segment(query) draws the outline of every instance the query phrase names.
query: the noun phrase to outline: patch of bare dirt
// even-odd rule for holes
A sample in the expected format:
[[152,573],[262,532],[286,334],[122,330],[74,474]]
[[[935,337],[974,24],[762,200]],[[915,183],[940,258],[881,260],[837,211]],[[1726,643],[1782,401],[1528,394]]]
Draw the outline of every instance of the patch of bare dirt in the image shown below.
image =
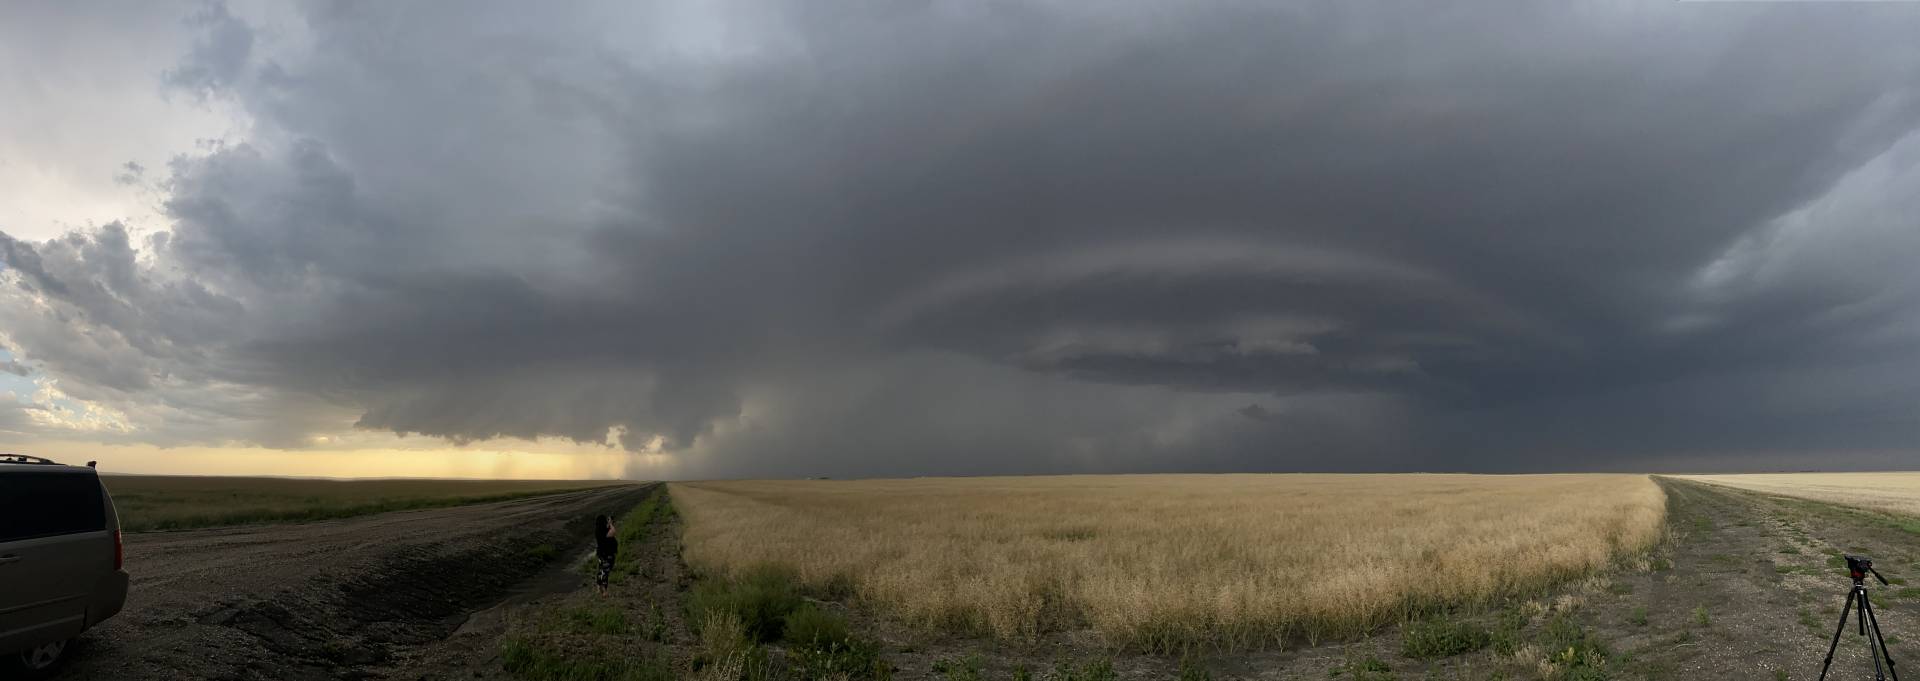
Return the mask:
[[651,486],[629,485],[487,504],[394,513],[331,521],[127,535],[126,568],[133,580],[125,611],[83,637],[61,679],[150,679],[350,679],[370,676],[412,647],[439,642],[458,628],[469,611],[492,604],[585,542],[593,514],[622,512],[646,496]]

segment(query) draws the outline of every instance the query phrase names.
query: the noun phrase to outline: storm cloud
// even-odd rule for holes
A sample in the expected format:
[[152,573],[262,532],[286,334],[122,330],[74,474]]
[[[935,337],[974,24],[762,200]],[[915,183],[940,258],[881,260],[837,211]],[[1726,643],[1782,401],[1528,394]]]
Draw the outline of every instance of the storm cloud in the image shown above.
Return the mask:
[[577,6],[563,17],[523,3],[303,3],[263,26],[216,5],[180,11],[201,39],[153,79],[188,103],[221,102],[247,114],[246,133],[180,151],[159,184],[164,225],[107,224],[45,240],[0,236],[0,339],[74,400],[120,419],[102,438],[160,443],[241,442],[288,448],[353,427],[466,442],[549,436],[667,455],[688,476],[1202,470],[1540,470],[1889,464],[1920,438],[1920,90],[1920,5],[1629,4],[1452,7],[1375,3],[1301,5],[967,2],[887,7],[810,2]]

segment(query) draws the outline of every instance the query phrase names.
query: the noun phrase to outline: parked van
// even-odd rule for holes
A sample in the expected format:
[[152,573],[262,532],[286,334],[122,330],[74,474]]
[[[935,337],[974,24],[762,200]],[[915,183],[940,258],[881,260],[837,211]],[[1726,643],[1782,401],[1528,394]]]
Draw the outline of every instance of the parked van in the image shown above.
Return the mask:
[[86,467],[64,465],[37,457],[0,454],[0,668],[35,678],[51,675],[63,662],[70,642],[79,634],[121,611],[128,591],[128,575],[124,570],[121,534],[114,505],[91,463]]

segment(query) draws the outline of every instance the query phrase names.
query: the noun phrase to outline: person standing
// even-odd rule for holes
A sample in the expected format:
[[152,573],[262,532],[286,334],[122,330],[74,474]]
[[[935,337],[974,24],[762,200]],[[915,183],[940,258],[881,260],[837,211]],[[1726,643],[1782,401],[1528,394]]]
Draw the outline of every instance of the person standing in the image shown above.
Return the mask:
[[596,554],[599,560],[599,568],[596,578],[596,584],[599,595],[605,596],[609,593],[608,588],[609,579],[618,551],[617,528],[609,516],[603,514],[596,517],[595,524]]

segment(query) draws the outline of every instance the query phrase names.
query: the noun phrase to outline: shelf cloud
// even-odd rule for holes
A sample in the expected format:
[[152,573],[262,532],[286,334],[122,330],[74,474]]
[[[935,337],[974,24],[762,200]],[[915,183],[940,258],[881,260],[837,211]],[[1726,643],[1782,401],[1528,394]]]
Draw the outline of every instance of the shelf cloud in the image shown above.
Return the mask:
[[[1920,7],[1653,3],[1473,7],[1388,4],[937,2],[885,8],[839,3],[606,3],[561,15],[526,3],[307,4],[250,13],[215,5],[179,8],[185,44],[151,78],[172,105],[237,111],[234,133],[179,150],[165,166],[115,165],[90,171],[151,188],[158,216],[59,229],[0,223],[0,343],[18,357],[0,370],[55,380],[62,400],[126,427],[90,434],[105,441],[293,447],[355,428],[465,442],[552,437],[669,458],[677,475],[885,475],[1073,471],[1546,470],[1889,465],[1920,435],[1920,46]],[[17,416],[0,403],[0,425],[54,437],[72,433]]]

